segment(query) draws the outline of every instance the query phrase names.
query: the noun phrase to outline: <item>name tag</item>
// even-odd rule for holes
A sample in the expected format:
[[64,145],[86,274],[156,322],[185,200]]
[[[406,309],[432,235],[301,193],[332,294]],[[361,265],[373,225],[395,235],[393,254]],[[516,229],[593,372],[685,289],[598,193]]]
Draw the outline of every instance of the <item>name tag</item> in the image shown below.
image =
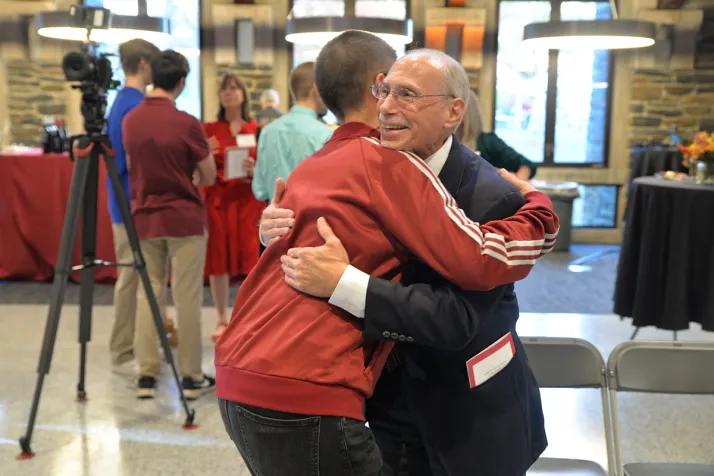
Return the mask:
[[467,361],[466,366],[469,379],[470,388],[478,387],[500,372],[512,359],[515,354],[515,346],[513,340],[512,334],[509,332],[491,345]]
[[236,145],[240,148],[251,148],[256,146],[256,140],[254,135],[250,134],[239,134],[236,138]]

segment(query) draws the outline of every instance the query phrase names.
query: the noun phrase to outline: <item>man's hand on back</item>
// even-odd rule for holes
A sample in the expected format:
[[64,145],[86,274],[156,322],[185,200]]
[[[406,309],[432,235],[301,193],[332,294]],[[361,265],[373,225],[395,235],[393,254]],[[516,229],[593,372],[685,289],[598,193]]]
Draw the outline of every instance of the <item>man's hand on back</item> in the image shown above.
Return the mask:
[[499,174],[506,180],[515,186],[522,195],[525,195],[530,192],[537,190],[533,185],[526,181],[518,178],[504,169],[500,169]]
[[260,241],[268,246],[288,232],[294,223],[294,213],[292,210],[279,208],[279,203],[285,191],[285,182],[279,178],[276,182],[275,192],[272,200],[268,207],[266,207],[262,213],[259,227]]
[[319,234],[325,241],[324,245],[317,247],[295,248],[290,249],[287,254],[281,257],[282,266],[285,276],[286,283],[297,290],[316,297],[329,298],[333,293],[349,264],[349,258],[345,249],[324,218],[318,218],[317,226]]

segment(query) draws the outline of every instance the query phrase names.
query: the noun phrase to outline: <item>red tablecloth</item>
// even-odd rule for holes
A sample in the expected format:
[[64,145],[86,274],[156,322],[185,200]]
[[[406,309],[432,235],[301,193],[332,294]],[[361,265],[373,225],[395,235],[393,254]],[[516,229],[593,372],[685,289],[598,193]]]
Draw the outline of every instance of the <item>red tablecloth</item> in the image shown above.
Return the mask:
[[[0,155],[0,279],[47,281],[53,277],[74,164],[65,155],[49,154]],[[97,258],[109,261],[115,261],[110,217],[108,213],[104,163],[100,162],[97,212]],[[96,268],[96,282],[113,282],[117,276],[114,268]],[[77,235],[73,264],[80,263],[81,232]],[[73,279],[78,279],[78,273],[74,273]]]

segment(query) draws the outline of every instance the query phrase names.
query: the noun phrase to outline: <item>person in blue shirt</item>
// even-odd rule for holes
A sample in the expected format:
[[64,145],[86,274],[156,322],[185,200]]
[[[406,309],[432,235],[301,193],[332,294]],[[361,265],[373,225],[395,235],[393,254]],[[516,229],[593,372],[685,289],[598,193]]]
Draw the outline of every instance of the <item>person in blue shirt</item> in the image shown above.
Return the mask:
[[[147,87],[151,82],[151,60],[161,51],[156,46],[143,39],[134,39],[121,44],[119,48],[120,61],[125,75],[124,87],[118,91],[107,118],[107,132],[115,154],[115,158],[125,195],[129,198],[129,173],[122,135],[122,121],[127,114],[142,102]],[[110,348],[113,364],[120,365],[134,358],[133,342],[134,338],[137,288],[139,283],[138,275],[132,267],[117,267],[118,276],[114,293],[114,320],[110,340]],[[116,194],[108,176],[106,182],[108,193],[107,201],[112,223],[114,245],[117,263],[133,263],[134,259],[120,212]]]
[[326,114],[327,110],[317,91],[314,81],[314,62],[306,62],[294,68],[290,75],[289,82],[290,91],[295,104],[290,111],[266,125],[259,134],[257,157],[252,183],[253,194],[259,200],[271,200],[277,178],[287,180],[288,176],[298,164],[319,150],[332,135],[333,129],[317,118]]

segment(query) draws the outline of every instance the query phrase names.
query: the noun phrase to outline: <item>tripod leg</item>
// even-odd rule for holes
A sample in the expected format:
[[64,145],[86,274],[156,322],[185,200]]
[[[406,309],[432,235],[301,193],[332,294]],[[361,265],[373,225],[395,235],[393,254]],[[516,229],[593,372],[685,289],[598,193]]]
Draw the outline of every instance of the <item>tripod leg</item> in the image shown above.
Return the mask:
[[118,169],[114,157],[105,155],[105,163],[116,194],[119,207],[131,247],[134,255],[135,267],[141,279],[149,303],[156,328],[166,359],[170,366],[177,386],[186,415],[184,429],[192,429],[197,427],[194,423],[195,410],[190,409],[184,394],[182,383],[177,371],[166,332],[158,305],[148,275],[133,220],[129,208],[129,203],[122,188]]
[[89,162],[89,168],[83,203],[82,232],[82,261],[83,267],[81,271],[80,284],[79,336],[80,350],[79,380],[77,386],[77,392],[76,401],[81,402],[86,401],[85,379],[86,373],[87,344],[91,339],[91,331],[96,251],[96,233],[99,168],[99,146],[93,146],[90,153]]
[[27,429],[25,434],[19,441],[22,451],[17,459],[28,459],[34,455],[31,450],[31,440],[36,418],[45,375],[49,373],[67,281],[70,271],[80,213],[87,181],[90,162],[87,158],[78,158],[74,166],[69,197],[66,207],[65,215],[50,299],[50,303],[37,372],[37,380],[32,401]]

